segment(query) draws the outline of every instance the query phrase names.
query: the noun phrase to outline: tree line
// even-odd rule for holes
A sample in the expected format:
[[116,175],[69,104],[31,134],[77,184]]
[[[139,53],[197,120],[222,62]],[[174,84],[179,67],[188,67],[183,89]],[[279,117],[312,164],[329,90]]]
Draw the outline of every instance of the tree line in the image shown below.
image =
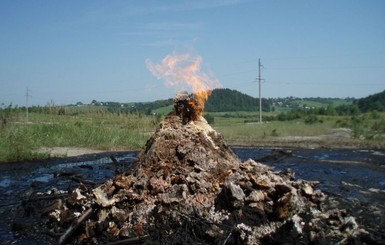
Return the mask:
[[[262,110],[265,112],[271,112],[280,107],[288,109],[286,113],[280,113],[277,117],[282,120],[290,120],[302,115],[355,115],[372,111],[385,112],[385,91],[363,98],[355,100],[351,98],[345,99],[353,102],[337,106],[333,105],[332,101],[339,100],[334,98],[310,98],[302,99],[294,97],[280,98],[262,98]],[[240,92],[236,90],[226,88],[222,89],[214,89],[208,99],[205,106],[206,112],[223,112],[246,111],[250,112],[259,111],[259,99]],[[88,105],[79,102],[71,107],[93,106],[112,113],[137,113],[149,115],[156,109],[173,105],[173,98],[163,100],[158,100],[151,102],[123,103],[113,102],[98,102],[94,100]],[[35,106],[29,107],[29,111],[32,112],[56,114],[66,114],[66,106],[61,106],[55,105],[52,101],[45,106]],[[0,111],[6,112],[10,110],[19,111],[25,110],[25,107],[19,107],[10,105],[6,107],[3,103]],[[304,106],[306,102],[300,107],[297,102],[300,100],[305,101],[319,102],[323,106],[315,107]]]

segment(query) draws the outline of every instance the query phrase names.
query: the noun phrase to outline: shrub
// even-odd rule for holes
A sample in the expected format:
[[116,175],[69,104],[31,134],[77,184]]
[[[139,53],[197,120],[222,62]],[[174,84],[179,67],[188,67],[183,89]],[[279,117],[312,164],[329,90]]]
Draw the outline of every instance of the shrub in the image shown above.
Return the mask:
[[315,115],[313,114],[308,116],[307,116],[304,121],[307,124],[321,123],[324,121],[317,119],[319,118]]
[[60,109],[58,111],[58,115],[65,115],[65,108],[64,107],[60,107]]
[[215,123],[215,119],[214,116],[208,113],[204,115],[204,117],[207,121],[209,124],[214,124]]
[[271,132],[271,136],[275,137],[279,136],[278,135],[277,129],[273,129]]

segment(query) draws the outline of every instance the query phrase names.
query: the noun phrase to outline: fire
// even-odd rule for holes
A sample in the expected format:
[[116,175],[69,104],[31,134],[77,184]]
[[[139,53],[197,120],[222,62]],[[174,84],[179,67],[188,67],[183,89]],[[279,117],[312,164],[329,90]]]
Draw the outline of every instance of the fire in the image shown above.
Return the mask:
[[218,80],[212,76],[202,71],[201,70],[202,57],[198,55],[193,56],[188,53],[183,54],[178,54],[168,55],[162,60],[161,64],[153,64],[150,60],[146,59],[146,66],[156,78],[164,80],[167,86],[176,86],[181,89],[186,89],[186,85],[191,88],[203,110],[206,101],[214,88],[223,87]]

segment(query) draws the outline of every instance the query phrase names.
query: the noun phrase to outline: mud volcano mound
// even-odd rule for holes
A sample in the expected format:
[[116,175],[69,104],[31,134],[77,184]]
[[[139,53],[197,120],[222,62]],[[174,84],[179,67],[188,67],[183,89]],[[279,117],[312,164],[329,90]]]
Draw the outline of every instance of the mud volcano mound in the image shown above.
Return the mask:
[[93,190],[80,187],[74,190],[70,196],[49,213],[48,227],[56,234],[62,234],[58,243],[82,244],[130,244],[135,243],[156,244],[333,244],[340,241],[342,245],[366,240],[367,233],[359,227],[354,218],[350,216],[343,210],[327,209],[327,196],[314,188],[315,183],[294,179],[292,173],[275,173],[268,167],[252,160],[241,162],[227,145],[219,133],[212,129],[201,115],[202,109],[195,97],[186,93],[180,93],[175,98],[175,110],[166,117],[139,155],[132,172],[118,175]]

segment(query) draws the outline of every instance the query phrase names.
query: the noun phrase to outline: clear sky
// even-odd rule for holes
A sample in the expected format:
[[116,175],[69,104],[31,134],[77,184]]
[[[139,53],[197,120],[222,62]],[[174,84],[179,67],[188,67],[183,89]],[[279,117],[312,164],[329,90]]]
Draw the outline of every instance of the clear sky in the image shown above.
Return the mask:
[[299,97],[351,97],[360,98],[385,90],[385,0],[195,0],[189,1],[151,0],[126,1],[68,0],[64,1],[16,0],[0,0],[0,103],[24,106],[26,89],[30,90],[30,105],[44,105],[51,101],[59,105],[79,102],[89,103],[94,99],[98,101],[141,102],[173,97],[176,91],[154,76],[146,66],[146,60],[158,65],[167,55],[189,53],[202,58],[202,69],[215,78],[226,88],[235,89],[254,97],[258,97],[258,58],[262,61],[263,96],[271,98],[292,96]]

